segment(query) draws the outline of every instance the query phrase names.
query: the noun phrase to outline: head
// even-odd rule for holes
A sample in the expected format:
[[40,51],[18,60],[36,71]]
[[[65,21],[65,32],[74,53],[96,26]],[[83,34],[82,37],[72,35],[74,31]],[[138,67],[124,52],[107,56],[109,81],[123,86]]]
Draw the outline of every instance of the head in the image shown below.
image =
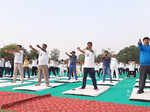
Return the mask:
[[71,53],[74,57],[76,52],[74,51],[73,51]]
[[114,58],[116,58],[116,55],[114,54],[111,56]]
[[17,50],[21,50],[22,48],[22,46],[21,45],[17,45]]
[[47,48],[47,44],[43,44],[42,47],[45,51]]
[[87,48],[90,49],[92,49],[92,44],[93,46],[92,42],[88,42],[87,44]]
[[25,56],[25,59],[28,59],[28,56]]
[[150,38],[148,37],[144,37],[143,39],[144,45],[149,45],[149,42]]
[[105,51],[104,52],[104,56],[108,56],[109,52],[107,50]]

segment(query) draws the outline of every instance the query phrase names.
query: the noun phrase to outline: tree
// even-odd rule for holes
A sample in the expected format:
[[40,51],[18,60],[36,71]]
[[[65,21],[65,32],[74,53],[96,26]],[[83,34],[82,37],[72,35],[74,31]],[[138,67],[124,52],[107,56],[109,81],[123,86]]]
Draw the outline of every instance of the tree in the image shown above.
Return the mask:
[[34,59],[34,57],[38,58],[38,53],[35,51],[31,50],[29,54],[29,58],[32,59]]
[[53,58],[56,62],[59,58],[60,54],[60,50],[55,48],[52,50],[51,51],[50,55],[52,60]]
[[137,62],[135,63],[139,63],[139,51],[137,46],[131,45],[133,46],[125,47],[124,49],[120,50],[121,51],[117,54],[117,58],[119,62],[129,63],[128,62],[128,61],[133,60]]
[[84,63],[84,61],[85,57],[84,54],[80,54],[78,57],[78,62]]
[[[6,53],[5,54],[4,50],[16,50],[17,46],[16,44],[11,44],[7,45],[0,49],[0,56],[11,59],[13,59],[14,56],[12,54]],[[27,55],[28,55],[28,53],[26,49],[24,48],[23,47],[24,54]]]

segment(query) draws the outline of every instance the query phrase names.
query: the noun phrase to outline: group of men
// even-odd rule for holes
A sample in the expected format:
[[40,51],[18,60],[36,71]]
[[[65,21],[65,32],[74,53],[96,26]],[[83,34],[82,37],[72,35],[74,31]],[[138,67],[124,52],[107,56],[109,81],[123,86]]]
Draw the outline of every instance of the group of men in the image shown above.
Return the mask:
[[[102,71],[103,77],[103,81],[105,81],[106,74],[110,76],[110,80],[112,83],[112,78],[115,72],[115,74],[117,79],[119,79],[119,74],[121,75],[122,73],[127,72],[128,76],[132,75],[136,76],[136,71],[140,71],[140,78],[138,94],[140,94],[144,93],[145,79],[146,81],[147,76],[150,72],[150,50],[149,41],[150,39],[146,36],[143,40],[143,45],[141,40],[139,40],[138,45],[140,52],[140,69],[138,64],[137,66],[133,60],[132,60],[127,64],[125,64],[121,63],[119,65],[115,55],[110,56],[109,52],[107,51],[104,52],[104,56],[100,59],[102,63],[98,64],[98,63],[95,64],[96,55],[95,52],[92,47],[93,43],[92,42],[88,42],[86,48],[82,50],[78,46],[77,50],[85,56],[83,68],[83,80],[81,89],[84,89],[86,86],[86,82],[88,74],[91,77],[93,84],[95,90],[98,90],[95,73],[100,74]],[[37,46],[38,50],[31,45],[29,46],[31,49],[39,54],[38,59],[37,61],[36,57],[33,61],[32,59],[33,68],[32,70],[33,74],[37,74],[36,72],[37,70],[37,66],[38,66],[38,82],[35,86],[40,86],[41,82],[41,78],[43,74],[44,76],[46,86],[50,86],[48,78],[48,72],[50,76],[51,72],[53,72],[55,76],[57,72],[61,72],[61,75],[64,71],[65,70],[61,68],[64,64],[65,63],[61,63],[60,69],[60,71],[58,67],[54,67],[54,63],[52,59],[50,63],[49,62],[49,58],[47,50],[47,45],[43,43],[42,47],[38,45]],[[30,75],[28,67],[29,65],[29,61],[28,57],[25,57],[24,63],[23,61],[24,51],[23,53],[22,47],[21,45],[17,45],[17,49],[15,50],[5,50],[6,53],[9,53],[14,55],[14,67],[13,65],[14,70],[13,83],[16,83],[17,73],[19,72],[21,76],[21,80],[23,84],[24,83],[24,79],[25,73],[29,73]],[[76,80],[78,80],[78,78],[76,70],[77,58],[76,53],[77,52],[73,51],[70,54],[66,53],[70,60],[69,67],[68,72],[69,70],[68,80],[70,80],[73,73],[74,75]],[[4,60],[0,57],[0,74],[2,74]],[[6,65],[5,63],[6,68],[10,68],[12,66],[10,62],[6,60]],[[6,74],[7,72],[8,69],[6,69]],[[30,77],[29,75],[28,78]],[[37,64],[38,61],[38,65]]]

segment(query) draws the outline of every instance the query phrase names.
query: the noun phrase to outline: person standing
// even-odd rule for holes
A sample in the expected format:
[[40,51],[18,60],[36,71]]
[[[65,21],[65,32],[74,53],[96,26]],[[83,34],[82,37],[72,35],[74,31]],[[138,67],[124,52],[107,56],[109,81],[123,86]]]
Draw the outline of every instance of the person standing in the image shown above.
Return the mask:
[[70,80],[73,73],[74,73],[76,81],[78,77],[77,78],[76,66],[77,60],[77,56],[75,55],[75,51],[73,51],[72,50],[71,55],[67,53],[66,52],[67,57],[68,55],[70,59],[69,72],[69,76],[68,80]]
[[112,84],[112,79],[111,72],[110,68],[111,58],[109,55],[109,52],[107,51],[104,52],[104,57],[102,57],[103,67],[103,82],[105,82],[105,78],[107,74],[108,75],[110,76],[110,81]]
[[60,66],[59,64],[60,70],[60,76],[64,76],[64,62],[63,58],[60,62]]
[[24,51],[22,50],[22,46],[21,45],[17,45],[17,49],[15,50],[5,50],[6,53],[9,53],[14,55],[14,72],[13,79],[13,83],[16,83],[17,76],[18,72],[18,70],[21,76],[21,83],[24,83],[24,79],[23,68],[23,59]]
[[112,55],[111,60],[111,76],[113,77],[115,71],[116,79],[119,80],[119,76],[118,67],[118,60],[116,59],[116,55]]
[[36,57],[34,57],[34,59],[32,61],[32,76],[36,76],[37,74],[37,69],[38,71],[37,64],[38,66],[38,61]]
[[28,78],[30,78],[29,63],[29,59],[28,56],[26,56],[24,62],[24,79],[27,72],[28,75]]
[[10,75],[11,65],[11,64],[8,58],[7,57],[5,64],[5,76],[9,76]]
[[138,89],[137,93],[140,94],[144,93],[145,82],[148,74],[150,74],[150,47],[149,43],[150,39],[149,37],[144,37],[143,40],[143,45],[141,39],[139,39],[138,46],[140,53],[140,72],[139,87],[139,91]]
[[87,77],[89,74],[92,80],[93,84],[95,90],[98,90],[96,79],[95,74],[95,58],[96,56],[94,50],[92,48],[93,45],[92,42],[88,42],[87,44],[87,48],[85,50],[81,50],[80,47],[77,48],[79,51],[85,55],[84,68],[83,72],[84,71],[83,81],[81,89],[85,89],[86,85]]
[[41,84],[41,79],[43,74],[44,76],[45,82],[47,87],[50,87],[49,83],[48,74],[48,62],[49,58],[48,53],[46,49],[47,49],[47,45],[45,44],[43,44],[41,48],[38,44],[37,47],[40,49],[38,50],[32,47],[32,45],[28,46],[33,50],[34,50],[34,51],[39,53],[38,64],[38,84],[36,84],[36,86],[40,86]]
[[135,66],[135,61],[131,60],[130,62],[129,60],[129,72],[127,76],[127,77],[131,77],[129,76],[134,75],[134,78],[136,78],[136,73],[135,68],[136,64]]
[[3,77],[4,69],[4,65],[5,59],[1,57],[0,58],[0,78]]

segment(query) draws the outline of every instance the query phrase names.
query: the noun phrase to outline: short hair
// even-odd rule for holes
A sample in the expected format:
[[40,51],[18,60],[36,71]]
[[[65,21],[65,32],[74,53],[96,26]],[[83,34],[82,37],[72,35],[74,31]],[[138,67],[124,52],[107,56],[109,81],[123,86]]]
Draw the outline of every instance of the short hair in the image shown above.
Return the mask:
[[106,49],[104,52],[105,53],[109,53]]
[[92,42],[88,42],[87,44],[93,45]]
[[150,38],[149,37],[145,37],[144,36],[143,41],[148,40],[150,40]]
[[22,45],[16,45],[21,48],[22,48]]
[[75,54],[77,52],[73,51],[71,52]]
[[47,48],[47,44],[43,44],[46,48]]

